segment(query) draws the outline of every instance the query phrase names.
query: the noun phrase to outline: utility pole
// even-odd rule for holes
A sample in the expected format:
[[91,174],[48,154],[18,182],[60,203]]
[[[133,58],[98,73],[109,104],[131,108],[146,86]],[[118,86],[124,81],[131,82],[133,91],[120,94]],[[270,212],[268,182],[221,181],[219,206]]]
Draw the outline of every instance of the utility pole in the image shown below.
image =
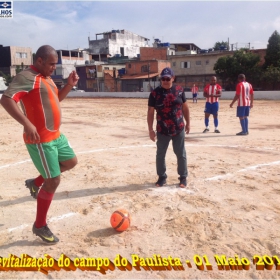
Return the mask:
[[149,76],[150,72],[150,63],[148,63],[148,90],[149,92],[151,87],[150,86],[150,74]]

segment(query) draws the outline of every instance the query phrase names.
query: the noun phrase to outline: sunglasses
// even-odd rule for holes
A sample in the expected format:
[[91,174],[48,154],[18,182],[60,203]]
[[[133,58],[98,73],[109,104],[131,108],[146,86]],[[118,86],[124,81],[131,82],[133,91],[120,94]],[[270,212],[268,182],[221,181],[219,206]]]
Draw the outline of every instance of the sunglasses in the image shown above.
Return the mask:
[[168,81],[168,82],[172,79],[168,77],[163,77],[162,76],[161,81]]

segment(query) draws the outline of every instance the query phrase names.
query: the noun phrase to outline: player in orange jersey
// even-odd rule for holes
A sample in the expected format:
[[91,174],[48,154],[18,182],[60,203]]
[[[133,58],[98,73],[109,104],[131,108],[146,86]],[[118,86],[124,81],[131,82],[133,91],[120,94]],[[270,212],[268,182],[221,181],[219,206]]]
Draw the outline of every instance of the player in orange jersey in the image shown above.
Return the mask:
[[[35,179],[26,180],[26,185],[29,189],[32,196],[37,199],[37,214],[32,231],[44,241],[52,244],[56,243],[60,240],[51,232],[46,223],[47,213],[53,198],[55,192],[60,182],[60,174],[74,167],[77,163],[77,158],[67,139],[59,130],[61,123],[61,114],[60,103],[77,83],[79,78],[75,71],[71,72],[67,80],[67,84],[59,91],[50,76],[56,68],[58,60],[58,55],[54,48],[48,45],[44,45],[39,48],[36,53],[33,65],[17,74],[1,98],[1,104],[12,117],[23,126],[24,131],[23,138],[31,158],[35,166],[41,175]],[[16,104],[20,102],[22,108],[22,112]]]

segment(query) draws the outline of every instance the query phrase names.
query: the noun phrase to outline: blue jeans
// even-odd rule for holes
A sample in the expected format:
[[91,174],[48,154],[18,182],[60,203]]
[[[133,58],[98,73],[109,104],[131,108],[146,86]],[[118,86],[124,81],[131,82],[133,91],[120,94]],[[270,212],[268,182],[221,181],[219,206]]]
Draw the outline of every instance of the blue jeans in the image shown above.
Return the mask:
[[185,130],[183,129],[180,133],[174,136],[167,136],[160,133],[157,133],[157,144],[156,163],[157,175],[160,177],[167,177],[166,172],[166,167],[165,158],[167,150],[170,140],[172,140],[173,150],[177,157],[177,171],[181,179],[182,178],[186,178],[188,175],[187,166],[187,162],[185,146]]

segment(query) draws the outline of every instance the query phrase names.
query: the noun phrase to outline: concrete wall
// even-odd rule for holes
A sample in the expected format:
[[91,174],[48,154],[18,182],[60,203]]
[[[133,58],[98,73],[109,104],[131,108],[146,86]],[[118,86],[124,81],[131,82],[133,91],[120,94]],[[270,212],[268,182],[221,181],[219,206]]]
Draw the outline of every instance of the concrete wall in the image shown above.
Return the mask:
[[[148,98],[150,93],[148,92],[70,92],[68,95],[69,98],[76,97],[110,97],[129,98]],[[280,91],[259,91],[255,92],[255,99],[258,100],[280,100]],[[227,100],[232,100],[235,94],[235,92],[227,91],[229,92],[223,92],[222,98],[220,99]],[[186,95],[187,99],[192,99],[192,95],[190,92],[186,92]],[[200,91],[200,93],[198,97],[200,99],[204,99],[203,95]],[[2,95],[0,92],[0,99]]]
[[[148,98],[149,94],[149,92],[81,92],[83,93],[75,92],[70,92],[67,97],[110,97],[131,98]],[[280,100],[280,91],[256,91],[253,97],[257,100]],[[222,94],[221,100],[232,100],[236,92],[232,91],[224,91]],[[191,92],[186,92],[186,95],[187,99],[192,99],[192,95]],[[198,99],[204,99],[203,94],[201,91],[198,96]]]

